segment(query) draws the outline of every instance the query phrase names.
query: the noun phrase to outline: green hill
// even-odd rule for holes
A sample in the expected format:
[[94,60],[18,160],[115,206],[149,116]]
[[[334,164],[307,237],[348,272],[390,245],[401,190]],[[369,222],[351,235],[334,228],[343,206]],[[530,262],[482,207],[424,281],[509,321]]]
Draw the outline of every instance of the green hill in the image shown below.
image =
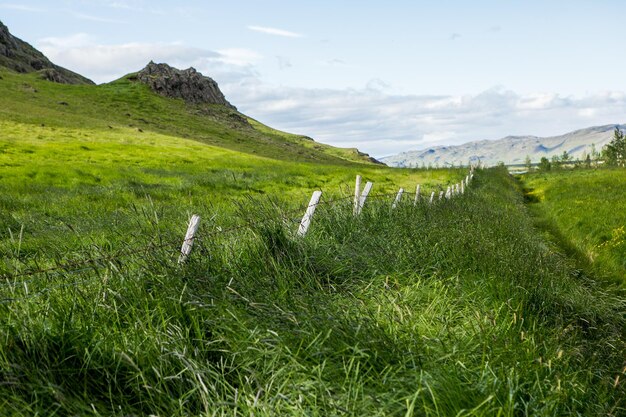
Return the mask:
[[353,149],[340,149],[317,143],[305,137],[283,133],[266,127],[234,110],[218,105],[187,104],[182,100],[168,99],[155,94],[146,85],[131,81],[126,77],[111,83],[97,86],[87,85],[68,85],[49,82],[41,79],[35,74],[17,74],[5,69],[0,69],[0,115],[3,120],[46,126],[50,128],[64,127],[107,132],[111,130],[131,128],[138,132],[151,132],[195,140],[206,144],[280,160],[299,161],[310,161],[334,164],[344,164],[348,162],[371,162],[368,157]]

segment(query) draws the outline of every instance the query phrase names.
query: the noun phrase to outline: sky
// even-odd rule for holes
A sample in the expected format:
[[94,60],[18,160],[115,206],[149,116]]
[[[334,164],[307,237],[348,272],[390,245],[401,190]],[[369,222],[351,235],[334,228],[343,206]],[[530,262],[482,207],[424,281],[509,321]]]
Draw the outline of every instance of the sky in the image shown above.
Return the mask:
[[626,53],[626,25],[621,21],[626,12],[625,1],[596,0],[402,1],[344,0],[236,1],[92,0],[0,0],[0,20],[18,37],[32,44],[56,63],[104,84],[143,67],[151,60],[183,68],[193,67],[217,81],[228,100],[245,114],[275,128],[304,135],[335,146],[355,147],[378,158],[404,151],[517,135],[551,136],[591,126],[626,122]]

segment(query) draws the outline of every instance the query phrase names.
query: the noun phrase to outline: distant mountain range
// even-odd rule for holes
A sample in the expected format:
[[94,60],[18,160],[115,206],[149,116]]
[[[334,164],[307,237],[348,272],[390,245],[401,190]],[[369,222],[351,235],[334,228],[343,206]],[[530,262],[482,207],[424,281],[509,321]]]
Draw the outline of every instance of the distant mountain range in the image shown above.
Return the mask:
[[544,157],[550,158],[554,155],[562,155],[565,150],[574,158],[583,158],[585,154],[591,154],[593,144],[598,152],[612,139],[615,126],[622,130],[626,130],[626,124],[597,126],[574,131],[560,136],[547,137],[527,136],[510,136],[497,140],[485,140],[470,142],[461,145],[432,147],[427,149],[405,152],[392,156],[382,158],[381,161],[390,166],[401,167],[419,167],[423,165],[440,166],[442,167],[480,161],[488,165],[494,165],[503,161],[506,165],[523,164],[528,155],[534,164]]

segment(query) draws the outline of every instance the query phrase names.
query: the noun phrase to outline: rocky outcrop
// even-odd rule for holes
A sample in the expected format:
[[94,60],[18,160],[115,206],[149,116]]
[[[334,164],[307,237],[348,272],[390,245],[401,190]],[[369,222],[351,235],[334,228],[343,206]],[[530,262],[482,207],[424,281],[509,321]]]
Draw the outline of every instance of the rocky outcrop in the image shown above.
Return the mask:
[[172,98],[179,98],[188,103],[197,104],[214,104],[223,105],[229,108],[236,110],[236,108],[228,102],[215,81],[209,77],[204,76],[193,68],[182,70],[177,69],[163,63],[157,64],[151,61],[146,67],[136,74],[136,79],[143,83],[147,84],[152,90],[161,95]]
[[94,84],[92,81],[80,75],[54,64],[39,51],[27,43],[12,35],[4,24],[0,21],[0,66],[5,67],[20,73],[27,73],[38,72],[42,78],[50,81],[67,84]]

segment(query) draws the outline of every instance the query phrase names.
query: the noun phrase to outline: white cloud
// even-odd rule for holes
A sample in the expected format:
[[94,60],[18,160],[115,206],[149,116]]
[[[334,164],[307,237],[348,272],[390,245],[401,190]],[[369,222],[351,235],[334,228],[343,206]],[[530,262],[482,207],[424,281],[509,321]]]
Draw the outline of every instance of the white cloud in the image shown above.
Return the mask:
[[369,90],[382,92],[387,91],[391,88],[391,85],[382,80],[378,78],[373,78],[368,81],[365,87]]
[[112,9],[122,10],[132,12],[136,12],[143,13],[147,12],[153,14],[160,15],[164,15],[165,13],[163,10],[156,8],[146,6],[145,1],[135,0],[128,0],[124,1],[104,1],[103,5]]
[[424,146],[422,145],[426,144],[430,145],[435,143],[448,142],[456,137],[457,133],[453,131],[434,131],[432,132],[424,133],[423,138],[423,143],[418,144]]
[[44,12],[47,10],[41,8],[24,5],[19,4],[7,3],[0,3],[0,9],[14,10],[19,11],[30,12],[39,13]]
[[289,68],[293,67],[291,61],[288,57],[280,56],[276,56],[277,63],[280,70],[285,70]]
[[79,33],[64,37],[54,37],[41,39],[35,43],[39,49],[54,62],[91,78],[98,83],[110,81],[128,73],[140,70],[150,61],[165,62],[178,67],[187,67],[193,65],[205,67],[212,62],[218,67],[222,66],[224,62],[230,62],[234,60],[233,56],[203,49],[188,47],[178,43],[130,43],[114,45],[99,44],[91,37],[83,33]]
[[626,93],[617,91],[604,92],[577,97],[561,95],[549,92],[521,95],[500,86],[472,95],[391,95],[385,83],[377,80],[357,89],[318,89],[274,86],[263,82],[254,65],[264,57],[254,51],[242,48],[214,51],[189,47],[179,43],[129,43],[118,45],[101,44],[87,35],[79,33],[63,38],[44,38],[36,44],[52,61],[85,75],[97,82],[109,81],[142,68],[151,60],[168,63],[179,68],[194,67],[217,81],[228,100],[246,114],[278,129],[308,135],[322,142],[338,146],[354,147],[379,157],[438,144],[456,144],[472,140],[495,139],[509,135],[532,134],[542,136],[562,134],[575,129],[604,124],[622,123],[626,114]]
[[49,37],[40,39],[37,43],[41,48],[51,48],[53,49],[62,47],[70,49],[71,48],[81,47],[93,44],[93,38],[89,35],[85,33],[78,33],[70,35],[63,37]]
[[579,110],[578,113],[581,117],[586,117],[588,118],[593,117],[597,115],[597,110],[593,108],[583,108]]
[[106,23],[123,24],[127,23],[127,22],[115,19],[103,18],[104,17],[95,16],[83,13],[75,12],[70,12],[72,16],[78,19],[82,20],[86,20],[95,22]]
[[303,37],[303,35],[301,34],[285,30],[269,27],[256,26],[252,25],[247,27],[250,30],[262,33],[278,36],[296,38]]
[[278,129],[309,135],[317,140],[339,146],[356,147],[377,157],[389,155],[408,150],[444,144],[456,144],[472,140],[495,139],[509,135],[535,134],[543,136],[560,134],[588,126],[623,122],[626,111],[626,95],[618,93],[605,93],[580,97],[564,97],[557,94],[537,94],[521,96],[509,90],[495,88],[475,95],[447,96],[392,95],[365,87],[357,90],[319,90],[300,88],[281,89],[259,83],[243,88],[236,85],[224,85],[226,95],[241,111]]
[[536,93],[523,97],[521,97],[518,101],[517,107],[522,110],[539,110],[546,109],[551,107],[560,105],[559,101],[563,99],[557,94],[553,93]]
[[220,49],[216,51],[220,56],[218,60],[224,63],[239,66],[243,66],[252,65],[256,63],[264,57],[254,51],[248,49],[242,48],[228,48],[226,49]]
[[336,59],[327,60],[327,61],[318,62],[319,65],[335,67],[343,67],[347,66],[347,64],[344,60],[338,59],[334,58]]
[[106,2],[106,6],[112,8],[116,9],[131,10],[143,10],[140,8],[132,5],[128,2],[122,1],[108,1],[110,2]]

